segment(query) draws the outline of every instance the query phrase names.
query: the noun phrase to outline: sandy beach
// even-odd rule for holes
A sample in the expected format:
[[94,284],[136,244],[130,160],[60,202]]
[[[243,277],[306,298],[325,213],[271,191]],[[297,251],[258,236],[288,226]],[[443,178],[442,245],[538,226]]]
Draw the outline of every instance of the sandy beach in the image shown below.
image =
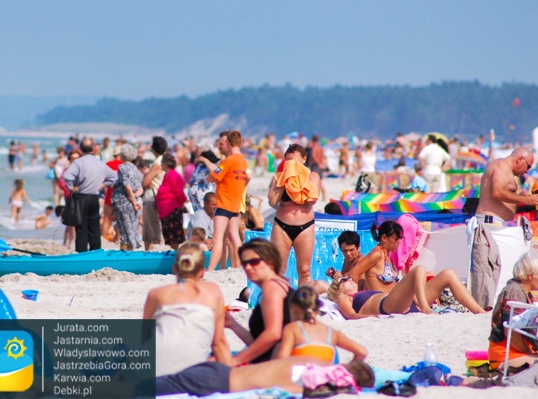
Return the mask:
[[[174,282],[174,275],[141,275],[104,269],[82,276],[73,275],[41,277],[31,273],[13,274],[0,277],[0,287],[10,300],[18,318],[44,319],[75,318],[108,319],[141,318],[147,292],[152,288]],[[466,313],[437,315],[414,314],[349,321],[334,321],[327,315],[321,316],[321,320],[337,329],[366,346],[369,352],[367,360],[373,365],[381,368],[394,370],[421,361],[426,343],[431,341],[440,362],[450,367],[454,375],[464,375],[466,371],[464,354],[466,350],[487,350],[491,314],[476,315]],[[528,388],[491,388],[486,391],[460,387],[431,387],[419,389],[416,398],[536,398],[536,391]],[[218,283],[224,295],[226,304],[232,302],[246,284],[245,273],[240,269],[231,269],[206,273],[205,278]],[[327,192],[326,201],[320,201],[316,209],[321,210],[329,198],[340,198],[341,190],[352,187],[354,179],[350,178],[344,180],[324,179]],[[253,179],[253,184],[249,186],[249,193],[265,196],[269,180],[268,176]],[[21,290],[34,289],[39,291],[37,302],[22,298]],[[232,350],[240,350],[244,345],[233,333],[227,333]],[[246,324],[251,311],[242,311],[233,314],[241,323]],[[36,242],[28,245],[38,251],[45,247],[53,249],[50,243]],[[349,353],[340,352],[340,360],[345,361],[350,359]],[[117,248],[114,244],[104,241],[105,248]],[[262,209],[267,209],[266,199],[262,204]]]

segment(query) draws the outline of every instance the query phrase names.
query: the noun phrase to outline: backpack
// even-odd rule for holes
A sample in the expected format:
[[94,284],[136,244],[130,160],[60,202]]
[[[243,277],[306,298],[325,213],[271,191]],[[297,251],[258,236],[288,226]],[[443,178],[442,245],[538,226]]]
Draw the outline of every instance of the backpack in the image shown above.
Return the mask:
[[373,183],[372,182],[368,175],[369,174],[361,174],[358,178],[355,188],[356,193],[357,192],[364,193],[368,193],[369,192],[371,188]]

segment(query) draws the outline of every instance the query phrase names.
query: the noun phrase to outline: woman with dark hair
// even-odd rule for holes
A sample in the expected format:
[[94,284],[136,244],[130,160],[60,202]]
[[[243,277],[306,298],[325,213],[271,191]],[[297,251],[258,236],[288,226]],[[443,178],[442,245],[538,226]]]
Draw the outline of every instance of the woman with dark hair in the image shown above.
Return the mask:
[[144,194],[143,195],[143,236],[144,246],[146,251],[151,250],[153,244],[158,244],[162,242],[160,220],[155,201],[155,197],[164,177],[164,172],[161,166],[162,157],[167,149],[168,144],[165,138],[161,136],[153,136],[152,141],[151,150],[155,158],[149,170],[145,175],[143,179]]
[[120,155],[123,162],[118,168],[118,178],[114,186],[111,198],[115,213],[120,236],[120,248],[123,250],[132,250],[140,247],[139,236],[139,226],[138,211],[141,207],[136,198],[143,193],[142,184],[142,177],[138,169],[132,162],[138,156],[138,150],[129,144],[125,144],[121,146]]
[[204,159],[208,160],[210,163],[215,164],[219,162],[219,158],[208,148],[197,148],[197,156],[194,160],[195,168],[188,182],[187,195],[193,207],[194,212],[204,208],[204,196],[209,192],[215,192],[216,188],[216,183],[208,183],[207,178],[210,172],[203,160]]
[[311,264],[315,241],[314,212],[314,206],[318,199],[321,181],[319,174],[315,172],[310,172],[304,165],[306,161],[306,150],[298,144],[291,144],[285,152],[285,164],[282,172],[277,172],[272,180],[268,196],[269,204],[276,209],[271,237],[271,241],[276,244],[280,251],[283,268],[282,273],[285,273],[291,248],[295,249],[298,279],[298,285],[313,284],[311,276]]
[[477,303],[452,269],[445,269],[428,281],[426,277],[426,271],[422,265],[413,266],[407,274],[400,280],[396,269],[389,254],[397,249],[403,234],[403,229],[401,225],[394,221],[389,220],[384,222],[378,227],[374,224],[371,229],[371,234],[378,243],[370,253],[365,256],[350,270],[346,273],[357,285],[360,280],[364,280],[364,292],[389,294],[395,290],[403,292],[405,296],[416,297],[416,303],[409,304],[411,312],[418,307],[423,313],[432,313],[430,306],[444,289],[449,287],[457,300],[474,313],[480,313],[485,312]]
[[175,169],[177,165],[176,158],[171,153],[167,152],[162,155],[161,165],[165,175],[162,183],[156,195],[156,202],[161,222],[163,236],[166,244],[175,249],[185,240],[185,233],[183,227],[183,208],[187,199],[184,193],[184,181],[181,175]]
[[240,261],[248,280],[260,287],[261,295],[259,302],[254,309],[249,321],[249,330],[246,329],[229,314],[226,315],[226,326],[232,330],[247,346],[246,348],[234,356],[233,363],[237,365],[245,363],[257,363],[271,359],[274,349],[281,339],[283,327],[290,322],[289,298],[293,291],[286,279],[281,276],[282,263],[278,248],[271,242],[261,238],[254,238],[240,247],[239,252]]

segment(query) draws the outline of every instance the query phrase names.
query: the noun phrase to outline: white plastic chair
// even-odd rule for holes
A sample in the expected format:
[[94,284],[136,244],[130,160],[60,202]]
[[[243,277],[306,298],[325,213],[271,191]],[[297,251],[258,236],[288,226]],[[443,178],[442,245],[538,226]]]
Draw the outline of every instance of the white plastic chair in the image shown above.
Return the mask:
[[[508,332],[506,348],[506,352],[504,364],[503,379],[507,377],[508,372],[509,352],[511,341],[512,331],[515,331],[529,338],[538,339],[538,325],[530,325],[525,323],[526,320],[534,320],[538,315],[538,303],[531,304],[514,301],[508,301],[507,304],[510,308],[510,314],[509,321],[504,323],[504,327],[508,329]],[[524,312],[514,319],[514,313],[515,309],[527,309]]]

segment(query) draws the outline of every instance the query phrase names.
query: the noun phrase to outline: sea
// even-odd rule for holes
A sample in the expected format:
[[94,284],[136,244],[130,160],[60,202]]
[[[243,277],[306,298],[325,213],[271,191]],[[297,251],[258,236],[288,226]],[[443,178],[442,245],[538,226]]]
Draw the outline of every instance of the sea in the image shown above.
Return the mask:
[[[3,132],[0,137],[0,239],[6,240],[15,239],[47,239],[62,244],[65,227],[61,223],[60,219],[53,214],[50,217],[51,223],[46,229],[35,230],[35,217],[43,213],[48,205],[54,206],[51,180],[47,179],[46,175],[49,169],[48,163],[57,156],[56,151],[57,146],[66,144],[69,136],[40,137],[35,135],[27,136]],[[28,197],[31,202],[31,206],[24,201],[21,213],[21,220],[14,225],[11,220],[11,206],[9,199],[15,179],[22,179]],[[26,154],[22,155],[22,168],[15,164],[15,170],[10,169],[8,159],[8,150],[11,140],[24,143],[26,147]],[[32,163],[32,147],[35,143],[39,145],[39,155],[36,163]],[[47,161],[44,162],[42,154],[43,149],[46,153]]]

